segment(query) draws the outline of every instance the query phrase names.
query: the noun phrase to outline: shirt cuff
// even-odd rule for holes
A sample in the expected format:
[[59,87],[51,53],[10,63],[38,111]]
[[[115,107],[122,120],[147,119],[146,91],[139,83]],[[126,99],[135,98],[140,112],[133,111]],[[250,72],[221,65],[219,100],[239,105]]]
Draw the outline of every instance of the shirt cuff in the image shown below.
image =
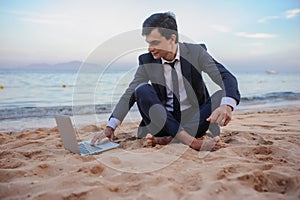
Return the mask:
[[108,126],[114,129],[116,129],[118,125],[120,125],[121,122],[119,122],[121,121],[115,118],[111,117],[108,122],[107,125]]
[[225,105],[223,104],[231,106],[233,110],[236,108],[237,103],[235,99],[230,97],[223,97],[221,101],[221,105]]

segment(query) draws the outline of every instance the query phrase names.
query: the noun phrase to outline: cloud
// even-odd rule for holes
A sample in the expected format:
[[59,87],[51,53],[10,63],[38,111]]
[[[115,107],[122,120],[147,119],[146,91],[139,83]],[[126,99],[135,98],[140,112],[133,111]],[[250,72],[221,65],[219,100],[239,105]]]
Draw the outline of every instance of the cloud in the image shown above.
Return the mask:
[[290,19],[295,17],[300,13],[300,9],[291,9],[293,10],[289,10],[285,12],[285,17],[286,19]]
[[261,33],[257,33],[251,34],[243,32],[239,32],[235,34],[237,36],[247,38],[260,39],[264,39],[275,38],[279,36],[274,34]]
[[230,32],[230,28],[224,25],[212,25],[211,28],[219,32],[224,32],[222,33]]
[[258,20],[259,23],[265,23],[271,20],[277,19],[281,17],[277,16],[266,16],[268,17],[264,17]]
[[285,11],[284,15],[280,16],[267,16],[262,18],[257,21],[260,23],[266,23],[271,20],[280,19],[280,18],[291,19],[297,17],[300,12],[300,9],[297,8],[295,9]]

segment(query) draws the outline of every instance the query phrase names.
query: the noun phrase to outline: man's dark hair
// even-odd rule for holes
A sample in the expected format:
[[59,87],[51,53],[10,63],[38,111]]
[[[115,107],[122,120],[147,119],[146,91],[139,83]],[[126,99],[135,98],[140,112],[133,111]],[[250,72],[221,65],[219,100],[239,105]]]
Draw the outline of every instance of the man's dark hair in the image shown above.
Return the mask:
[[153,29],[158,28],[158,30],[166,39],[170,39],[172,34],[175,34],[176,36],[176,44],[178,41],[178,33],[176,20],[173,13],[167,12],[163,13],[157,13],[153,14],[144,21],[143,25],[142,34],[143,36],[148,35],[150,34]]

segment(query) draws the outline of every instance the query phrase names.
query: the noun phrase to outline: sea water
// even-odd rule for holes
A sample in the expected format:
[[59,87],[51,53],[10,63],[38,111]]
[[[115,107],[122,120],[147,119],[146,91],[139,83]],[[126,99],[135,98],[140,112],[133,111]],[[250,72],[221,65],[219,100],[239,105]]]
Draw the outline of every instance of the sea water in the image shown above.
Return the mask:
[[[56,126],[52,116],[59,114],[72,115],[76,115],[80,122],[84,124],[105,122],[116,103],[127,87],[134,75],[135,69],[127,70],[114,70],[82,73],[72,70],[33,70],[8,69],[4,70],[0,70],[0,85],[4,87],[0,91],[0,131],[11,131],[41,127],[51,127]],[[241,101],[236,110],[263,109],[269,107],[298,105],[300,101],[300,86],[299,88],[300,77],[300,73],[280,73],[271,75],[263,72],[239,73],[234,73],[238,81],[241,94]],[[205,81],[211,94],[219,87],[211,82],[208,76],[204,75]],[[130,120],[135,120],[140,118],[135,105],[129,117]]]

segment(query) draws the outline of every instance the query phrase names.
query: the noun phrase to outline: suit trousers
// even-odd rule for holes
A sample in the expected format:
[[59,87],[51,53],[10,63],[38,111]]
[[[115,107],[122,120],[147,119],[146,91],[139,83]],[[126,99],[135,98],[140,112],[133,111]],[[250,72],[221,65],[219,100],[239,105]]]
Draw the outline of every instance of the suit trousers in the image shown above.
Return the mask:
[[208,128],[214,137],[220,134],[220,127],[216,124],[207,122],[206,119],[211,115],[212,111],[218,107],[222,98],[221,91],[216,92],[207,103],[197,108],[191,107],[181,112],[181,121],[179,122],[175,119],[172,112],[167,110],[165,105],[161,101],[158,97],[154,89],[151,85],[147,83],[143,83],[138,86],[135,90],[135,96],[138,108],[142,118],[137,134],[138,138],[142,138],[146,136],[147,132],[157,137],[171,136],[175,137],[178,132],[183,129],[192,136],[196,138],[205,135]]

